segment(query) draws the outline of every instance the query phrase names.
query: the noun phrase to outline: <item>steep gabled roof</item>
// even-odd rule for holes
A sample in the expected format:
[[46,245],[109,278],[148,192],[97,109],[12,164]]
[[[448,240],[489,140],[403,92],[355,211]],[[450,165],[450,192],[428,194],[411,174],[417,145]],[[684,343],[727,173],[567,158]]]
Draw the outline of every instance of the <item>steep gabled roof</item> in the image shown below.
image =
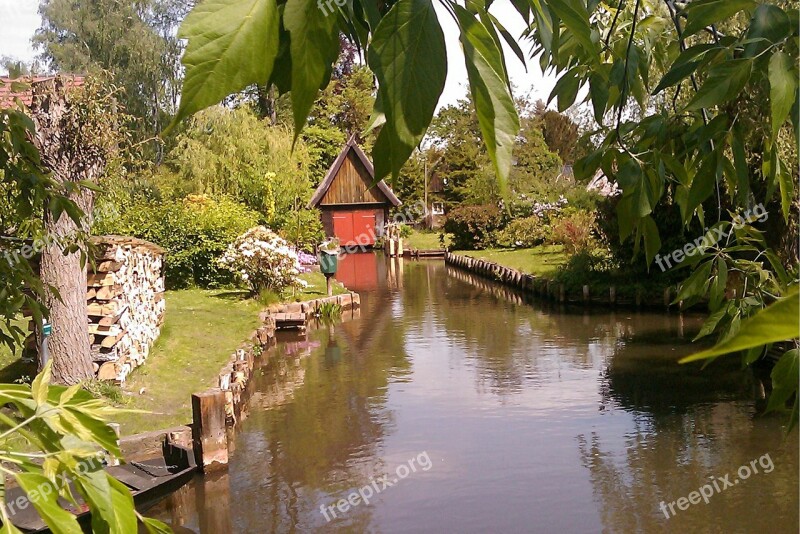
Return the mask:
[[[353,150],[366,169],[373,182],[375,177],[374,167],[369,159],[356,142],[355,135],[352,135],[345,145],[328,171],[324,179],[317,188],[308,205],[309,209],[318,207],[334,180],[345,161],[350,151]],[[376,184],[379,189],[395,207],[400,206],[402,203],[383,179]]]

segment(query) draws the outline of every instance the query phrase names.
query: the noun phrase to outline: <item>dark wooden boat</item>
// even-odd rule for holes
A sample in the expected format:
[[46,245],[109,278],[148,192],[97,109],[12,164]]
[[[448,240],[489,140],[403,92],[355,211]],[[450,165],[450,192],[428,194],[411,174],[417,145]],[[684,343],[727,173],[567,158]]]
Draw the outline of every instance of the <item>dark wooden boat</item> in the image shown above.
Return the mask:
[[[187,483],[194,475],[197,469],[193,451],[177,445],[167,443],[163,447],[163,456],[139,462],[129,462],[123,465],[106,467],[105,471],[124,484],[131,490],[137,510],[141,512],[152,506]],[[33,506],[28,506],[24,509],[17,510],[10,517],[15,526],[24,532],[37,533],[46,533],[50,531]],[[78,498],[78,503],[82,505],[78,510],[65,500],[61,500],[62,507],[77,516],[79,523],[86,532],[90,532],[91,515],[87,506]],[[26,495],[19,487],[6,490],[6,502],[11,503]]]

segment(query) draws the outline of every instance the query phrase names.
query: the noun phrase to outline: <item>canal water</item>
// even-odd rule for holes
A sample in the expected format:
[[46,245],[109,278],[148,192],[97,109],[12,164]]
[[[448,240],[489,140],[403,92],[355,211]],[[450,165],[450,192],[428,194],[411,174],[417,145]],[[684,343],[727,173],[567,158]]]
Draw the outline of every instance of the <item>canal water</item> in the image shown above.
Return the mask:
[[735,358],[719,360],[707,369],[677,365],[676,360],[692,351],[691,338],[698,331],[701,317],[619,310],[590,311],[524,302],[518,294],[445,266],[441,261],[407,262],[362,255],[341,270],[348,286],[361,292],[362,310],[356,319],[310,331],[306,338],[286,339],[253,378],[248,415],[237,430],[229,470],[223,475],[200,478],[162,503],[149,514],[198,533],[380,532],[385,533],[635,533],[639,532],[798,533],[798,432],[784,439],[783,416],[760,416],[762,384],[750,370],[741,370]]

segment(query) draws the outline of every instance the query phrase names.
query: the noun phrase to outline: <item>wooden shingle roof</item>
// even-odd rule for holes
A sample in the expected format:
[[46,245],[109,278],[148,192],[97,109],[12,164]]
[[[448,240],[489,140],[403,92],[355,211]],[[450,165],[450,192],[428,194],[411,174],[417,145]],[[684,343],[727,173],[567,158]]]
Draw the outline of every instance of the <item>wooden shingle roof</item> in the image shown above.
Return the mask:
[[[373,182],[375,177],[374,167],[369,159],[356,142],[355,135],[352,135],[345,145],[328,171],[325,177],[316,190],[308,205],[309,208],[315,208],[319,206],[333,182],[351,150],[354,152],[366,169]],[[396,207],[403,204],[384,180],[379,180],[375,185],[387,198],[392,205]]]

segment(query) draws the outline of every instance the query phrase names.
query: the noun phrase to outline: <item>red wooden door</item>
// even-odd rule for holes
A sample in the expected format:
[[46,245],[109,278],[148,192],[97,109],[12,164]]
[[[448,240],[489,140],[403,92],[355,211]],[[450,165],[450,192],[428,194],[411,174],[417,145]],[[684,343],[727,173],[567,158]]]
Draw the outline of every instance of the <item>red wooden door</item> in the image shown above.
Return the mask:
[[334,234],[340,240],[340,245],[345,246],[351,244],[354,240],[355,235],[354,233],[352,212],[346,212],[345,211],[333,213],[333,218]]
[[342,211],[333,213],[334,233],[339,238],[341,246],[366,245],[374,245],[376,236],[375,226],[376,222],[376,214],[375,210],[354,210],[352,211]]

